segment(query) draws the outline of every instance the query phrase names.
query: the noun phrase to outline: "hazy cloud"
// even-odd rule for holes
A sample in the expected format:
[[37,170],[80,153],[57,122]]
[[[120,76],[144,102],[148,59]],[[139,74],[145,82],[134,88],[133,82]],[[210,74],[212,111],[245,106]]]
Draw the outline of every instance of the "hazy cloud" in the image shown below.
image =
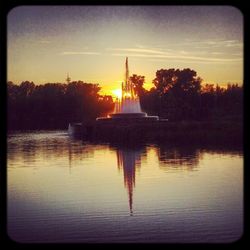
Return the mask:
[[165,54],[168,52],[158,51],[160,50],[149,49],[133,48],[109,48],[106,50],[117,51],[130,52],[143,53],[158,54]]
[[[115,56],[121,56],[125,57],[126,56],[137,57],[163,59],[168,59],[182,61],[189,61],[191,62],[196,61],[210,63],[230,63],[243,61],[241,57],[235,58],[225,58],[213,57],[209,57],[209,54],[213,54],[208,52],[206,57],[204,52],[204,56],[196,56],[192,53],[183,50],[177,51],[172,50],[172,53],[160,50],[151,49],[123,48],[114,48],[108,50],[117,51],[117,53],[113,53],[110,55]],[[213,55],[218,55],[223,54],[220,52],[214,52]],[[124,53],[124,52],[128,52],[129,53]]]
[[134,53],[127,54],[123,53],[112,53],[113,56],[121,56],[125,57],[128,56],[135,57],[154,58],[161,58],[175,60],[181,61],[183,60],[187,61],[188,60],[194,61],[198,61],[214,63],[229,63],[242,61],[242,58],[224,58],[206,57],[195,56],[179,54],[178,53],[174,54],[163,54],[165,53],[157,54],[152,54]]
[[40,40],[37,42],[44,44],[50,44],[52,42],[48,40]]
[[71,51],[68,51],[60,53],[60,55],[100,55],[100,53],[98,52],[79,52]]
[[229,47],[242,48],[243,47],[243,43],[237,40],[205,40],[201,41],[190,41],[182,44],[189,45],[195,45],[196,48],[209,48],[214,47],[218,48],[221,47],[221,48],[225,47]]

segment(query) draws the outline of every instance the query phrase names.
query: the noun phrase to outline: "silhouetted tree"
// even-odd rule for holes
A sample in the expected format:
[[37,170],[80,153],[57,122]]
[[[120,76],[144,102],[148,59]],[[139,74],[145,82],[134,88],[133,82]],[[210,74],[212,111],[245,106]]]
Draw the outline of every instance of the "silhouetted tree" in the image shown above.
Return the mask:
[[145,76],[144,76],[133,74],[130,78],[130,80],[134,85],[135,90],[136,94],[140,97],[145,93],[145,88],[144,90],[143,85],[145,82]]
[[104,99],[99,94],[100,88],[97,84],[85,83],[81,81],[76,82],[72,82],[69,84],[51,83],[47,83],[43,85],[36,85],[27,81],[15,86],[12,82],[7,82],[8,96],[8,129],[30,129],[34,128],[38,129],[53,128],[66,128],[69,122],[93,120],[99,115],[106,114],[107,112],[112,110],[114,105],[111,97],[106,96]]
[[200,92],[201,86],[201,81],[202,81],[200,77],[197,77],[197,73],[193,70],[192,70],[188,68],[183,70],[175,69],[162,69],[157,71],[156,73],[156,77],[153,81],[154,84],[156,88],[160,95],[164,95],[166,93],[170,90],[171,90],[176,94],[180,96],[184,95],[186,93],[198,94]]
[[35,88],[35,84],[33,82],[25,81],[21,83],[20,86],[20,90],[19,92],[20,96],[25,98],[26,97],[31,96]]
[[[156,72],[156,77],[153,81],[155,86],[148,91],[143,88],[144,80],[144,76],[134,75],[130,77],[131,81],[135,84],[136,90],[140,97],[141,106],[144,111],[151,115],[157,115],[163,118],[167,118],[172,121],[191,120],[216,121],[220,120],[225,121],[242,121],[243,117],[243,87],[235,83],[222,87],[208,83],[201,85],[201,78],[197,76],[196,71],[189,69],[161,69]],[[111,96],[101,96],[99,92],[101,88],[98,84],[88,83],[81,81],[75,81],[68,84],[54,83],[47,83],[43,85],[35,85],[33,82],[25,81],[18,85],[11,82],[7,82],[8,100],[8,129],[51,129],[66,128],[69,122],[90,121],[94,120],[98,116],[102,116],[111,112],[114,108],[114,104]]]
[[163,95],[167,92],[172,88],[176,80],[176,76],[175,74],[176,70],[174,69],[160,69],[162,70],[157,70],[156,74],[156,78],[153,81],[154,86],[155,84],[156,90],[159,94],[159,95]]
[[159,97],[157,93],[155,88],[154,87],[147,91],[145,90],[144,94],[140,97],[140,101],[141,105],[143,111],[145,111],[149,114],[153,115],[160,115],[159,113],[160,109],[159,102]]
[[199,98],[201,87],[201,79],[194,70],[189,69],[189,68],[181,70],[171,68],[173,69],[161,69],[156,72],[156,77],[153,81],[157,91],[161,108],[161,116],[170,118],[174,120],[197,119],[198,109],[200,102]]

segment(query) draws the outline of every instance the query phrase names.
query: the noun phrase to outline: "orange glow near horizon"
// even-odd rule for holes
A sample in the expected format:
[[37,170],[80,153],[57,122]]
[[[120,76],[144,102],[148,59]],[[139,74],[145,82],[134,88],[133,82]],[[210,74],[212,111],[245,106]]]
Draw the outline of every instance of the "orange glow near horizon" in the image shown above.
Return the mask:
[[[101,89],[100,92],[101,95],[110,95],[114,98],[118,98],[121,99],[122,95],[121,91],[121,87],[120,86],[122,81],[118,81],[118,83],[116,84],[104,85],[100,84]],[[147,83],[146,81],[143,86],[146,90],[150,90],[150,89],[155,86],[151,83]]]
[[122,90],[120,89],[116,89],[112,90],[112,93],[115,98],[121,99],[122,97]]
[[17,84],[26,81],[32,81],[36,84],[66,82],[67,71],[72,81],[80,80],[90,83],[99,83],[101,89],[100,94],[105,95],[118,96],[113,91],[121,87],[121,83],[124,77],[125,69],[125,60],[128,56],[129,75],[135,74],[145,76],[144,88],[148,90],[153,86],[152,82],[155,77],[157,70],[173,68],[180,69],[189,68],[195,70],[205,83],[215,83],[221,85],[229,83],[236,83],[243,84],[243,14],[235,8],[227,6],[222,7],[204,6],[171,7],[167,6],[102,6],[60,6],[56,7],[46,6],[20,6],[11,10],[8,15],[7,38],[7,80]]

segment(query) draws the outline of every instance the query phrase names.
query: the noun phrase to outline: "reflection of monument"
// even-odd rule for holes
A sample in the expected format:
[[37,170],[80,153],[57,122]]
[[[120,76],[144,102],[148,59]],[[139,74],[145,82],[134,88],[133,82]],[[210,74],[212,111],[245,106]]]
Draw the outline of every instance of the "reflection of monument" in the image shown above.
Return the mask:
[[144,112],[141,111],[139,96],[136,94],[134,84],[130,81],[129,76],[128,62],[128,58],[126,58],[125,69],[126,67],[125,76],[125,83],[122,83],[122,97],[120,102],[116,104],[115,109],[115,113],[109,114],[108,117],[99,117],[95,120],[100,121],[107,121],[122,120],[129,121],[127,120],[148,121],[156,121],[159,119],[158,116],[149,116]]
[[140,158],[141,152],[132,150],[117,150],[117,156],[118,168],[123,170],[124,178],[124,185],[127,190],[129,199],[129,203],[130,215],[133,215],[133,191],[135,187],[135,185],[136,167],[140,167]]

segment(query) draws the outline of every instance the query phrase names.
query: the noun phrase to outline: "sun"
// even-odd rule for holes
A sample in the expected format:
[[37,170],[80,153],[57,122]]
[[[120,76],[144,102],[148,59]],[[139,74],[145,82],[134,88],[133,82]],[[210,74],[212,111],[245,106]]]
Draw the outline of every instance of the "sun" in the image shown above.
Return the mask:
[[121,89],[114,89],[116,90],[112,90],[112,92],[114,96],[115,97],[119,99],[123,98],[122,97],[122,93]]

